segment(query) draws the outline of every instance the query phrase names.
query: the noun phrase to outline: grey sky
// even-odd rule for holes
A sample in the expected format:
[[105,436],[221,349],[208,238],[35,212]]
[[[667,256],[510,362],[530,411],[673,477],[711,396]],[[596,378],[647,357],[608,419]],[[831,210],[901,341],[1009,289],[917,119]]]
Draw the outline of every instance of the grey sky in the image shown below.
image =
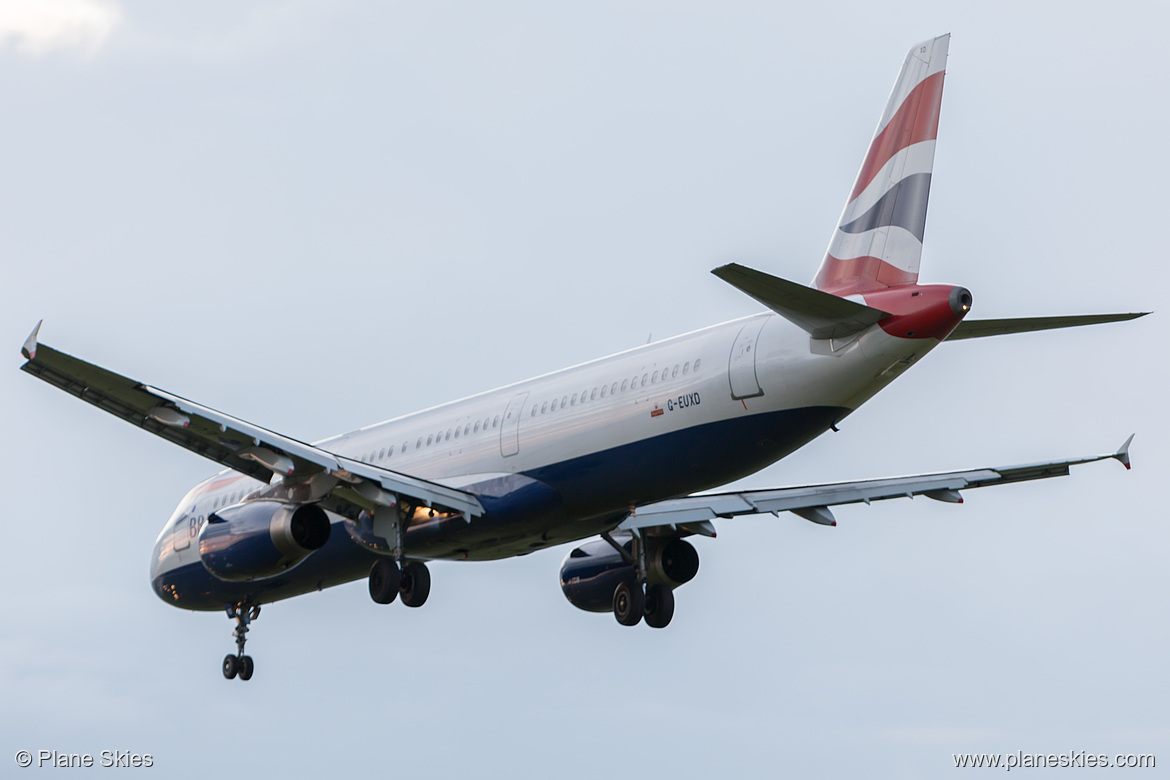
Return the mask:
[[631,630],[567,604],[555,576],[566,548],[495,564],[435,564],[432,598],[421,611],[373,605],[362,582],[266,607],[249,637],[258,672],[248,686],[222,680],[217,664],[233,646],[226,617],[168,609],[150,591],[146,574],[152,540],[185,490],[215,468],[18,372],[18,346],[40,317],[45,343],[290,435],[317,438],[753,311],[759,306],[707,272],[732,259],[803,283],[813,276],[904,53],[916,40],[953,32],[921,278],[970,287],[977,318],[1164,308],[1169,61],[1165,12],[1148,3],[827,4],[795,13],[775,3],[457,3],[287,2],[171,4],[78,0],[56,6],[67,22],[26,21],[18,3],[1,2],[0,334],[11,358],[0,378],[6,520],[0,555],[0,767],[19,749],[151,752],[160,777],[200,777],[229,770],[298,776],[340,769],[432,777],[768,776],[939,777],[955,752],[1151,752],[1170,764],[1166,509],[1165,314],[1115,326],[945,345],[829,435],[746,482],[763,486],[1012,463],[1112,450],[1135,430],[1132,473],[1111,462],[1079,468],[1072,478],[972,493],[961,508],[923,500],[841,509],[835,530],[787,516],[723,522],[718,539],[698,541],[702,564],[667,631]]

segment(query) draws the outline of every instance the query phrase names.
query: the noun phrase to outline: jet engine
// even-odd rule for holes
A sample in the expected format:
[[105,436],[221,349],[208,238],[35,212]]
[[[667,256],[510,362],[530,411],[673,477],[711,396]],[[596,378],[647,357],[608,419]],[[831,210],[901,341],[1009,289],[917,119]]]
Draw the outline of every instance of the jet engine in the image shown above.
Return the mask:
[[[604,540],[597,540],[574,549],[563,561],[560,573],[560,581],[563,593],[572,604],[582,610],[594,612],[613,612],[614,593],[619,583],[626,582],[632,585],[636,582],[636,567]],[[697,574],[699,562],[698,553],[692,545],[680,538],[658,539],[651,537],[647,539],[647,582],[651,584],[664,584],[673,589],[693,579]],[[630,536],[614,534],[615,539],[631,556],[633,547]]]
[[199,551],[202,562],[209,572],[219,579],[230,581],[245,581],[265,578],[283,573],[301,562],[313,551],[323,546],[329,538],[331,526],[325,511],[315,504],[292,504],[281,501],[264,499],[244,502],[227,507],[210,515],[199,536]]

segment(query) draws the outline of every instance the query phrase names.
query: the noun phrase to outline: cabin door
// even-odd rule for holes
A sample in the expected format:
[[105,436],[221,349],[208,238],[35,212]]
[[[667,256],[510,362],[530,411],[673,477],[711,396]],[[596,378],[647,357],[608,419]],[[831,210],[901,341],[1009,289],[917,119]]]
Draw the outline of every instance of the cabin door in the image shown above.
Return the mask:
[[529,393],[522,392],[515,395],[506,407],[501,424],[501,440],[500,444],[502,456],[507,457],[517,454],[519,450],[519,428],[522,410]]
[[762,396],[763,392],[758,382],[756,371],[756,358],[758,337],[768,318],[761,318],[747,322],[741,329],[732,346],[729,362],[729,376],[732,398],[737,400],[753,397]]

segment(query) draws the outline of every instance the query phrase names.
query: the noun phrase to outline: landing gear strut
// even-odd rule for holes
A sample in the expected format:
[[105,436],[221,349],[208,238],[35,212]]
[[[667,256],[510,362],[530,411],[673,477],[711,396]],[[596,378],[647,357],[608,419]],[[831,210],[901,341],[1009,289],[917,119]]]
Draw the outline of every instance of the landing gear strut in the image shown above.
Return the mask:
[[246,638],[250,622],[258,617],[260,613],[260,605],[250,606],[243,602],[238,604],[227,606],[225,611],[229,618],[236,620],[237,626],[232,635],[236,638],[237,650],[236,655],[226,655],[223,661],[222,670],[225,679],[232,679],[238,676],[243,682],[251,679],[254,669],[253,659],[244,653]]

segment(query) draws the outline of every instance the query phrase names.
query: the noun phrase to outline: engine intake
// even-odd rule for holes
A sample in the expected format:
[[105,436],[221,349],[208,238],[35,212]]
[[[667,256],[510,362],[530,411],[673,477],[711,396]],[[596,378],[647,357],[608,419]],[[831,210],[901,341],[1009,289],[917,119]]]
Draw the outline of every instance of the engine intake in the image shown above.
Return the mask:
[[326,543],[330,535],[331,525],[325,511],[315,504],[291,504],[274,500],[256,500],[233,505],[211,514],[199,537],[199,553],[204,566],[217,578],[229,581],[247,581],[275,576],[292,568]]
[[674,588],[692,580],[696,576],[699,566],[698,553],[691,544],[678,537],[656,544],[652,537],[648,546],[647,565],[647,578],[650,583],[662,583]]

